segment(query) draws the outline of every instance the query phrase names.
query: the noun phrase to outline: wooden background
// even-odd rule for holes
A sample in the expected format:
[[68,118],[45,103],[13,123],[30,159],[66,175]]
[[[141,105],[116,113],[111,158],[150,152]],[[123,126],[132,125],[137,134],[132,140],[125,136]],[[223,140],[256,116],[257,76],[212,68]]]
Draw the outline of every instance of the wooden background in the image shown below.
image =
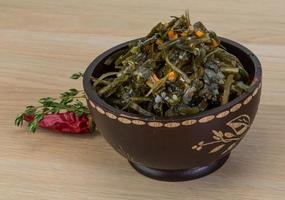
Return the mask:
[[[101,0],[0,0],[0,147],[0,199],[7,200],[23,199],[32,200],[80,200],[97,199],[147,200],[224,199],[239,200],[284,199],[285,191],[285,46],[285,0],[229,0],[225,1],[157,0]],[[16,114],[22,111],[25,105],[33,104],[42,96],[55,96],[60,92],[72,87],[81,87],[81,82],[69,80],[69,76],[74,72],[83,71],[86,67],[98,54],[119,43],[145,35],[158,21],[166,21],[170,15],[181,15],[187,7],[190,11],[193,21],[200,20],[220,35],[230,38],[245,45],[258,55],[263,65],[263,90],[261,103],[257,117],[247,136],[232,154],[225,166],[212,175],[191,182],[171,183],[155,181],[144,177],[135,172],[124,159],[115,152],[104,140],[101,136],[84,136],[80,137],[58,134],[40,130],[34,135],[26,133],[25,128],[17,128],[13,125]]]

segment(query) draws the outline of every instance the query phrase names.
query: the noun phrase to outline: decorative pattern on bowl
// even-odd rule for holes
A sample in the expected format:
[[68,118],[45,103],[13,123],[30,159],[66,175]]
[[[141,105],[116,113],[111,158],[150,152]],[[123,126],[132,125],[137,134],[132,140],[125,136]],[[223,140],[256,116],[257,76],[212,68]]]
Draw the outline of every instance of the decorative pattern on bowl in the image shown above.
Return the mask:
[[132,124],[140,126],[145,125],[147,125],[156,128],[164,127],[169,128],[173,128],[177,127],[181,125],[187,126],[194,125],[196,122],[201,123],[206,123],[216,118],[218,119],[226,117],[230,112],[232,113],[238,111],[241,107],[250,103],[254,97],[258,92],[258,91],[261,87],[261,83],[254,91],[254,92],[247,97],[243,102],[244,103],[239,103],[224,111],[216,115],[211,115],[205,116],[197,120],[186,120],[180,123],[181,122],[168,122],[163,124],[163,123],[155,121],[149,122],[148,122],[141,120],[135,119],[131,119],[133,118],[132,116],[130,120],[127,115],[123,115],[126,117],[121,117],[121,115],[117,116],[114,114],[109,112],[105,112],[100,106],[96,106],[87,96],[87,98],[91,106],[96,109],[97,112],[103,115],[105,115],[111,119],[117,120],[121,123],[126,124]]

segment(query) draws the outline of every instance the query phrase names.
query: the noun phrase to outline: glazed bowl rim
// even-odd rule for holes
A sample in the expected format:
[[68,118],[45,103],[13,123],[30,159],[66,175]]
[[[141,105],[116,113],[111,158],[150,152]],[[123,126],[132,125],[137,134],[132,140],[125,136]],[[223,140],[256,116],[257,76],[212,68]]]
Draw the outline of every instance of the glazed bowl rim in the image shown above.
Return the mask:
[[253,64],[254,70],[254,76],[250,85],[250,89],[239,96],[235,98],[229,102],[227,104],[210,109],[203,112],[192,115],[181,116],[171,117],[163,117],[153,116],[149,117],[138,114],[131,113],[120,110],[110,105],[98,96],[94,88],[90,82],[90,78],[98,64],[102,62],[107,57],[115,52],[124,48],[131,42],[134,42],[143,38],[139,38],[128,41],[115,46],[109,49],[98,56],[90,63],[85,72],[83,76],[83,87],[85,92],[87,96],[87,100],[91,101],[93,103],[98,106],[106,112],[112,113],[116,116],[129,117],[127,118],[142,120],[146,122],[154,122],[152,121],[168,123],[166,122],[180,121],[195,120],[200,119],[204,117],[214,115],[222,112],[231,108],[237,104],[244,101],[253,91],[261,86],[261,81],[262,73],[261,64],[256,55],[252,51],[238,43],[226,38],[220,37],[222,43],[226,43],[239,49],[245,53],[249,58]]

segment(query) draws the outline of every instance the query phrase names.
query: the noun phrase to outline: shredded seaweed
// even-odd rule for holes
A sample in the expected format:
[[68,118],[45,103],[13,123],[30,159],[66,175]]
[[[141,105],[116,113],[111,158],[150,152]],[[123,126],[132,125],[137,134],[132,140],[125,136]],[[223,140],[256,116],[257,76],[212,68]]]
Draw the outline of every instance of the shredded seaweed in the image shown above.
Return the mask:
[[92,77],[93,84],[99,96],[112,106],[133,113],[140,114],[146,116],[163,116],[168,117],[197,114],[211,108],[226,104],[231,100],[249,89],[249,75],[237,57],[230,53],[222,46],[219,38],[216,33],[207,29],[202,22],[198,22],[191,24],[188,10],[182,17],[172,17],[171,21],[167,23],[158,23],[145,38],[129,45],[129,49],[121,51],[113,55],[105,61],[105,65],[114,65],[114,71],[108,72],[97,78]]

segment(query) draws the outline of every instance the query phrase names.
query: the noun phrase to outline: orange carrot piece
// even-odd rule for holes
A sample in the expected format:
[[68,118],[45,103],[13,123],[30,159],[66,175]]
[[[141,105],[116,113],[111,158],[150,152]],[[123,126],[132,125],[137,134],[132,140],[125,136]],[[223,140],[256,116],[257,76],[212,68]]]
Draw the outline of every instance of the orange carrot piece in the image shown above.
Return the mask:
[[167,74],[167,79],[170,81],[174,81],[176,79],[177,75],[174,71],[172,71]]
[[205,33],[201,31],[200,32],[199,30],[195,32],[196,36],[199,37],[203,37]]
[[170,30],[170,32],[169,30],[167,34],[170,41],[171,40],[177,39],[178,36],[177,35],[174,31]]

